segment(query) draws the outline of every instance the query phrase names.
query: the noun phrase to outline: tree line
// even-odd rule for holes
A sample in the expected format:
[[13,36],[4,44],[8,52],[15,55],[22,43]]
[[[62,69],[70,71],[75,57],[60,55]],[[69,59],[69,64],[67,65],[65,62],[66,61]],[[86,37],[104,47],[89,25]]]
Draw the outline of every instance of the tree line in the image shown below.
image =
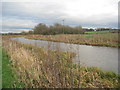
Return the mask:
[[81,28],[83,27],[79,25],[79,26],[72,27],[67,25],[63,25],[58,23],[53,24],[55,25],[47,26],[46,24],[40,23],[33,28],[34,29],[27,31],[29,32],[24,32],[24,31],[20,33],[11,33],[1,34],[4,35],[21,35],[34,34],[49,35],[64,34],[84,34],[85,32],[94,31],[107,31],[105,30],[109,31],[113,31],[113,34],[115,31],[115,33],[119,31],[117,29],[107,28],[98,28],[94,29],[90,28],[91,29],[85,28]]
[[81,26],[72,27],[67,25],[62,25],[58,23],[56,23],[52,26],[48,26],[42,23],[38,24],[38,25],[34,27],[32,31],[29,31],[29,33],[38,34],[49,35],[62,34],[82,34],[86,31],[83,30]]
[[88,31],[110,31],[117,32],[118,30],[117,29],[107,28],[98,28],[94,29],[90,28],[91,29],[86,28],[82,28],[82,26],[81,25],[73,27],[66,25],[62,25],[58,23],[55,23],[55,24],[51,26],[47,26],[46,24],[41,23],[37,25],[36,25],[31,32],[30,30],[29,33],[34,34],[39,34],[48,35],[63,34],[83,34]]

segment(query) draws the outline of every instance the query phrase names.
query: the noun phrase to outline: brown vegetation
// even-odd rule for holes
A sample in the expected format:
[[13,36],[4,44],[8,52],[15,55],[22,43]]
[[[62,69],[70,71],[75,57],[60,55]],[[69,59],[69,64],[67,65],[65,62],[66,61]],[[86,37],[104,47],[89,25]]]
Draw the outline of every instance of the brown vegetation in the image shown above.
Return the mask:
[[116,47],[120,46],[118,43],[119,42],[118,39],[118,34],[116,33],[108,33],[104,34],[83,34],[85,35],[81,34],[72,34],[74,35],[69,34],[55,35],[31,35],[25,36],[26,38],[38,40],[45,40],[59,42],[71,43],[76,44],[88,45],[101,46],[105,46]]
[[119,86],[118,80],[118,76],[117,75],[113,73],[103,72],[97,68],[80,67],[80,66],[72,64],[72,60],[73,54],[65,52],[54,51],[42,49],[43,48],[35,47],[30,45],[24,44],[14,41],[11,40],[7,38],[3,38],[3,46],[8,53],[9,56],[10,54],[13,70],[18,77],[17,77],[19,82],[24,84],[23,87],[30,88],[44,88],[42,87],[49,88],[115,88]]

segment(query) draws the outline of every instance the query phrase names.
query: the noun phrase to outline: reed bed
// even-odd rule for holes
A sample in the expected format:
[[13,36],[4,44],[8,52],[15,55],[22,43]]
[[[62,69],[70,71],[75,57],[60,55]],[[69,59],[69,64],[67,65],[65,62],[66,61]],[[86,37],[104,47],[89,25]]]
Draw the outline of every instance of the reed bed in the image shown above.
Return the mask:
[[[7,38],[3,38],[3,46],[4,48],[7,52],[11,59],[12,65],[12,69],[15,74],[16,74],[18,82],[21,83],[22,83],[22,87],[29,88],[118,88],[120,84],[119,85],[119,81],[120,77],[116,74],[111,72],[104,72],[99,69],[95,67],[81,67],[78,65],[72,63],[72,57],[74,57],[74,54],[72,53],[66,52],[54,51],[48,50],[30,45],[21,43],[16,41],[13,41]],[[14,86],[16,85],[14,82]]]
[[88,45],[99,46],[107,46],[114,47],[118,47],[120,46],[119,43],[120,42],[118,38],[118,33],[104,33],[106,34],[102,33],[104,34],[68,34],[54,35],[29,35],[25,36],[26,38],[38,40],[45,40],[59,42],[71,43],[76,44]]

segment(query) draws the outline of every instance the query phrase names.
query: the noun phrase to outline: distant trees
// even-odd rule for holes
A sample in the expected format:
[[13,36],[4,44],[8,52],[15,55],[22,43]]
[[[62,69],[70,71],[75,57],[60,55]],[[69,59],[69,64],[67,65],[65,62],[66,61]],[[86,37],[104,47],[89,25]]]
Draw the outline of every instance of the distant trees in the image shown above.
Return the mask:
[[106,30],[110,31],[114,29],[110,28],[98,28],[95,30],[100,31],[108,31]]
[[45,34],[48,29],[48,27],[44,24],[41,23],[39,24],[36,26],[35,26],[33,30],[34,30],[34,34]]
[[55,25],[47,26],[46,24],[40,23],[33,28],[34,29],[27,31],[29,32],[23,32],[25,31],[18,33],[4,33],[1,35],[21,35],[36,34],[48,35],[63,34],[84,34],[85,32],[96,31],[111,31],[113,33],[120,33],[120,30],[116,29],[108,28],[95,28],[97,29],[89,28],[90,29],[86,28],[81,28],[83,27],[79,25],[79,26],[72,27],[67,25],[63,25],[58,23],[53,24]]
[[[86,31],[84,30],[83,30],[81,26],[71,27],[67,25],[62,25],[58,23],[56,23],[52,26],[48,26],[44,24],[41,23],[39,24],[33,28],[33,33],[36,34],[50,35],[61,34],[82,34]],[[32,32],[32,31],[31,30],[31,32]]]

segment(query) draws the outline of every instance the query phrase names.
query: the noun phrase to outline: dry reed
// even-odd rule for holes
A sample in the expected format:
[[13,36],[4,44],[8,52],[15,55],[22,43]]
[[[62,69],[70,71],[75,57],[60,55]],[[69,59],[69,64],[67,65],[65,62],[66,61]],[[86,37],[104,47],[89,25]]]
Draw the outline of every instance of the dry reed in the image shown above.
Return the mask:
[[70,53],[64,52],[47,50],[37,47],[25,44],[20,43],[15,41],[13,41],[7,38],[3,38],[3,46],[8,53],[10,55],[13,68],[13,70],[17,76],[17,78],[19,82],[23,83],[25,88],[113,88],[118,87],[118,82],[117,75],[110,78],[109,78],[104,77],[110,74],[103,72],[100,70],[96,68],[81,67],[76,65],[72,64],[72,58],[74,55]]

